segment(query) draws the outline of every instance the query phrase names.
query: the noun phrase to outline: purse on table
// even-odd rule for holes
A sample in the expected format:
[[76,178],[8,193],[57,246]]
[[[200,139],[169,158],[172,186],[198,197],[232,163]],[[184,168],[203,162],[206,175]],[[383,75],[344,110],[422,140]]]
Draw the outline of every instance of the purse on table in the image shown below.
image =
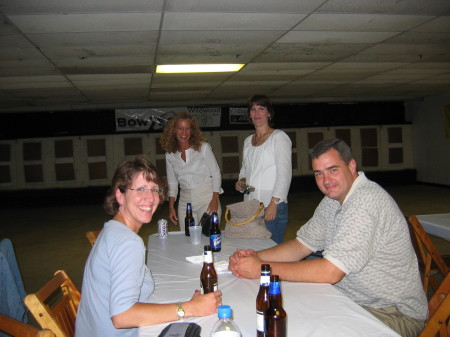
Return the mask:
[[224,235],[225,237],[234,238],[251,238],[266,239],[270,238],[272,234],[267,228],[264,219],[264,204],[259,202],[258,200],[249,200],[240,202],[226,206],[226,210],[225,217],[226,223]]
[[205,212],[202,216],[199,222],[199,226],[202,226],[202,234],[208,237],[210,236],[211,224],[211,215]]
[[174,322],[165,327],[159,335],[158,337],[200,337],[201,328],[198,324],[191,322]]

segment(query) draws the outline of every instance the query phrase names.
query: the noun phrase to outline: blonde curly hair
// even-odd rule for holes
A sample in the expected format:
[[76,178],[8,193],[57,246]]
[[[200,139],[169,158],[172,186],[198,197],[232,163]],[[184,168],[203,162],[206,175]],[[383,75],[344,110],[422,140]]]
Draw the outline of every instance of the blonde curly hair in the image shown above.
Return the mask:
[[194,150],[199,151],[203,142],[207,142],[206,138],[203,135],[200,128],[198,123],[194,116],[186,112],[180,112],[170,119],[166,126],[165,125],[164,131],[160,139],[160,143],[162,148],[165,152],[171,153],[175,153],[179,150],[179,146],[178,141],[176,135],[176,126],[178,121],[182,120],[186,120],[190,122],[191,132],[189,142],[191,146]]

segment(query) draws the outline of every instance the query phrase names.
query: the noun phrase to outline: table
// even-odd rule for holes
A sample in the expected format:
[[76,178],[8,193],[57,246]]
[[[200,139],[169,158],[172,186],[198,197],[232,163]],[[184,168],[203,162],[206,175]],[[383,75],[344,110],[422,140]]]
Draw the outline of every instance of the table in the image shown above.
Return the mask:
[[445,213],[443,214],[437,214],[417,215],[418,219],[422,225],[425,231],[429,234],[440,237],[450,242],[450,213]]
[[[283,304],[288,316],[288,337],[334,337],[371,336],[383,337],[400,336],[364,309],[351,300],[330,284],[319,284],[282,281],[281,286],[283,297]],[[155,282],[155,290],[150,302],[167,303],[189,300],[195,289],[200,289],[199,275],[203,264],[194,264],[186,261],[185,256],[201,255],[203,251],[203,245],[208,243],[208,238],[202,236],[202,245],[191,245],[189,237],[185,236],[183,232],[169,232],[168,239],[159,239],[157,234],[149,235],[148,246],[148,258],[147,263],[152,272]],[[218,275],[219,288],[223,294],[223,304],[229,304],[233,311],[234,320],[241,330],[243,337],[252,337],[256,335],[256,316],[255,301],[259,286],[259,280],[239,279],[229,273]],[[272,240],[244,239],[223,238],[222,251],[213,254],[215,262],[228,261],[228,257],[238,248],[252,248],[256,250],[267,248],[276,245]],[[186,321],[195,322],[202,327],[201,337],[209,337],[210,331],[217,318],[215,314],[206,317],[185,319]],[[139,337],[156,337],[167,324],[140,327]]]

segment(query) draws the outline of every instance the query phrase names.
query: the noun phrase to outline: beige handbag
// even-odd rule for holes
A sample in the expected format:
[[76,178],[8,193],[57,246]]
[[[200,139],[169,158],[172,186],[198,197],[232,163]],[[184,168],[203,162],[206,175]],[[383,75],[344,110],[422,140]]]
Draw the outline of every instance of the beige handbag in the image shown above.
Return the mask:
[[226,208],[225,217],[226,223],[224,236],[231,238],[251,238],[266,239],[270,238],[272,234],[267,228],[264,219],[264,204],[259,202],[258,200],[249,200],[225,206]]

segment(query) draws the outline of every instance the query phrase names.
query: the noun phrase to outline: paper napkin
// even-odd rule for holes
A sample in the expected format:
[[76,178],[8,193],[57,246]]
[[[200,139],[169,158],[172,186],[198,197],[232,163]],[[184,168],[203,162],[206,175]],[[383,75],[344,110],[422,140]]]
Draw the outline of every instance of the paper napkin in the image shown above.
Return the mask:
[[[219,262],[215,262],[214,265],[215,269],[218,274],[223,274],[231,272],[228,269],[228,261],[217,261]],[[200,255],[196,256],[190,256],[186,257],[186,260],[192,263],[197,264],[203,264],[203,255]]]

